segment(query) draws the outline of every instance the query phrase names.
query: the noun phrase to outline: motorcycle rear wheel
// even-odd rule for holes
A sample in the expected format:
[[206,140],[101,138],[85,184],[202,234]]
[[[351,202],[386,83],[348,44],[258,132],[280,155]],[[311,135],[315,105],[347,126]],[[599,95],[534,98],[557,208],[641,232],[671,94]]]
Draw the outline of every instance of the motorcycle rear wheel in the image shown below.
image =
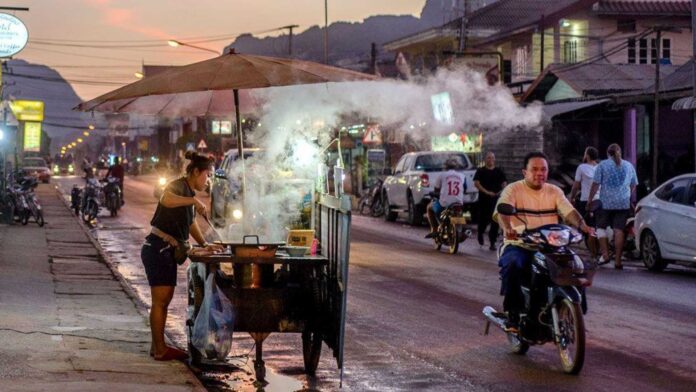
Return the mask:
[[31,214],[29,210],[27,209],[26,209],[22,211],[21,220],[21,224],[23,225],[27,225],[29,220],[30,214]]
[[39,227],[43,227],[45,223],[42,211],[37,209],[34,213],[34,218]]
[[458,251],[460,240],[459,242],[460,236],[458,232],[457,233],[457,228],[455,224],[451,224],[449,230],[449,254],[456,254]]
[[585,346],[585,329],[583,315],[580,305],[565,299],[557,305],[558,309],[559,326],[561,334],[560,341],[558,344],[559,354],[564,372],[570,374],[578,374],[581,370],[584,364]]

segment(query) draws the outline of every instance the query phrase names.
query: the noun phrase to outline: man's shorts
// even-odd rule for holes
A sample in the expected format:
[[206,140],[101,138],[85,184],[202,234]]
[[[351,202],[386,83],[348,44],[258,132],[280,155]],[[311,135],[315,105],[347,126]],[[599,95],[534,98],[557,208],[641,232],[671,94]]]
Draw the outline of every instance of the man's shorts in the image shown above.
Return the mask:
[[176,286],[177,282],[177,265],[174,259],[174,248],[162,239],[150,233],[146,238],[141,250],[141,259],[144,266],[148,282],[150,286]]
[[438,216],[439,216],[443,210],[443,208],[440,203],[438,199],[437,199],[432,202],[432,208],[437,217]]
[[615,230],[624,230],[628,219],[630,216],[630,209],[612,210],[608,210],[602,209],[595,214],[597,215],[596,220],[597,228],[602,229],[606,229],[607,227],[611,227]]

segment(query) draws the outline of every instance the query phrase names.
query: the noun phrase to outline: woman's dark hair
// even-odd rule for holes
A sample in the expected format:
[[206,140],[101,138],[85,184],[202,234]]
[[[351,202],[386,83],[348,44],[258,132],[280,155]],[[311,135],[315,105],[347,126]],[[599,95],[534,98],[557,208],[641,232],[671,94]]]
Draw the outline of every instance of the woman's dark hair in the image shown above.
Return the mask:
[[599,153],[597,149],[595,147],[591,147],[591,146],[586,148],[585,153],[589,159],[593,161],[597,161],[599,157]]
[[524,159],[524,164],[523,168],[526,169],[528,164],[531,159],[536,158],[542,158],[548,162],[548,158],[547,157],[543,152],[537,151],[535,152],[531,152],[526,155]]
[[199,154],[194,151],[187,151],[184,156],[186,160],[190,160],[190,162],[186,167],[186,174],[188,175],[192,174],[194,169],[198,169],[199,171],[203,171],[209,169],[213,166],[215,161],[213,157],[212,157],[207,154]]

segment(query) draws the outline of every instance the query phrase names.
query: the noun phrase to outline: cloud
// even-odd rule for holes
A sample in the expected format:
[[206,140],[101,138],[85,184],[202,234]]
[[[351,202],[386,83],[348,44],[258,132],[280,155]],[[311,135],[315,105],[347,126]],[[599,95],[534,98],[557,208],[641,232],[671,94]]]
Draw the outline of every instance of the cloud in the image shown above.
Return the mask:
[[115,7],[111,6],[111,0],[83,0],[88,4],[96,8],[102,12],[104,21],[107,25],[113,26],[124,30],[139,33],[154,38],[166,40],[172,36],[161,29],[149,26],[147,23],[140,23],[137,19],[137,14],[133,9],[120,7]]

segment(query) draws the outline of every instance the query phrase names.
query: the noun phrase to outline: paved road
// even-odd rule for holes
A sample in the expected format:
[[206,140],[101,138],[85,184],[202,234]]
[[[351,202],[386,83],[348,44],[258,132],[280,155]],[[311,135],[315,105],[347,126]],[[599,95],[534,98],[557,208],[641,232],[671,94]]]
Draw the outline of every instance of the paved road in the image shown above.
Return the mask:
[[[494,330],[489,336],[482,336],[484,323],[480,312],[484,305],[499,305],[497,268],[494,253],[469,241],[457,256],[435,252],[428,241],[423,239],[425,228],[412,228],[401,223],[386,223],[379,219],[355,216],[353,220],[348,313],[346,339],[344,391],[382,391],[419,390],[448,391],[530,391],[534,390],[585,391],[635,391],[692,390],[696,382],[696,365],[693,361],[696,318],[696,271],[671,267],[661,274],[648,273],[638,262],[628,262],[626,270],[601,269],[589,294],[590,311],[586,317],[588,343],[585,367],[581,375],[575,377],[562,374],[554,346],[533,347],[525,357],[508,354],[503,333]],[[101,217],[95,233],[118,264],[119,269],[145,301],[150,302],[139,259],[139,247],[155,206],[152,190],[154,178],[139,177],[126,180],[126,205],[118,218]],[[337,390],[338,372],[326,348],[315,379],[308,379],[302,375],[300,336],[275,334],[264,345],[266,364],[275,372],[265,390],[293,390],[303,386],[323,390]],[[185,300],[183,272],[167,330],[180,343],[184,342],[183,323]],[[243,355],[251,348],[252,340],[238,334],[233,355]],[[56,179],[60,184],[71,185],[75,179]],[[204,375],[219,380],[220,375]]]

